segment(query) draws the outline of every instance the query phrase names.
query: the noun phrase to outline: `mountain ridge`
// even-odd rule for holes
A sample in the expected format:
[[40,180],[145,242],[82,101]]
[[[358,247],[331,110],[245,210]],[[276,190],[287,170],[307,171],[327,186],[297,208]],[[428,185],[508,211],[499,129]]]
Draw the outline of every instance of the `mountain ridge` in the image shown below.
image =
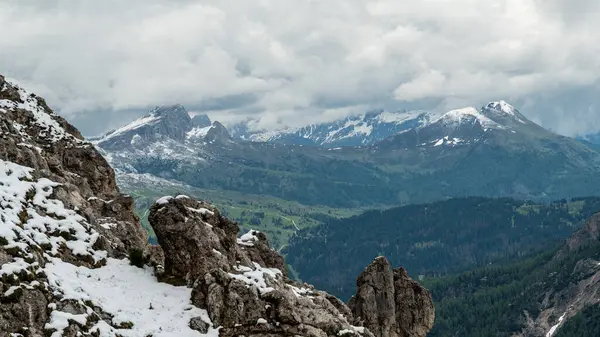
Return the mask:
[[[453,110],[424,125],[409,129],[371,145],[327,148],[318,146],[290,145],[266,142],[251,142],[238,140],[216,121],[211,127],[195,128],[188,121],[177,134],[179,138],[161,134],[161,127],[148,126],[148,137],[138,135],[140,129],[128,130],[122,142],[94,140],[96,145],[119,171],[127,173],[150,173],[163,178],[180,180],[195,187],[215,189],[227,189],[254,194],[265,194],[306,204],[351,207],[358,205],[390,205],[438,200],[450,197],[476,195],[497,197],[501,196],[548,201],[598,193],[591,188],[600,169],[600,154],[572,139],[554,134],[529,121],[515,109],[503,102],[493,102],[478,110],[474,108]],[[218,135],[218,139],[206,138],[210,133]]]
[[426,124],[436,115],[423,111],[407,111],[399,112],[375,111],[360,115],[347,117],[330,122],[311,124],[305,126],[264,132],[250,132],[246,121],[232,126],[234,137],[245,140],[259,142],[271,142],[280,144],[318,146],[330,148],[342,146],[357,146],[373,144],[399,132]]

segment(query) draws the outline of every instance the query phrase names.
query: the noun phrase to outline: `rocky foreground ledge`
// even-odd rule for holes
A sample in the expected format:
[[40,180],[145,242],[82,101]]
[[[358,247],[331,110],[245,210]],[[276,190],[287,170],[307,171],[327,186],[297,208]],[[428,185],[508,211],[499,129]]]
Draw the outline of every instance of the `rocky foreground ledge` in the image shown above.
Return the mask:
[[207,311],[213,326],[220,327],[220,336],[270,336],[274,335],[327,336],[355,335],[385,337],[410,337],[425,336],[434,324],[434,308],[429,292],[410,278],[404,269],[392,269],[384,257],[377,258],[359,277],[357,293],[347,305],[338,299],[309,285],[296,283],[287,277],[283,258],[270,247],[264,234],[253,230],[238,239],[238,225],[222,216],[216,208],[209,204],[191,199],[185,196],[161,198],[152,208],[149,219],[164,253],[164,272],[159,276],[163,280],[192,287],[192,304]]
[[133,198],[121,194],[116,185],[114,171],[90,143],[85,141],[76,129],[54,113],[41,98],[0,75],[0,337],[67,337],[83,336],[106,337],[297,336],[344,336],[410,337],[424,336],[433,327],[434,311],[430,293],[408,277],[404,270],[392,270],[384,258],[377,259],[359,278],[357,294],[349,305],[308,285],[296,283],[288,279],[283,258],[270,248],[264,234],[253,231],[238,237],[239,227],[224,217],[211,205],[182,196],[161,198],[151,209],[150,220],[161,246],[150,246],[133,208]]

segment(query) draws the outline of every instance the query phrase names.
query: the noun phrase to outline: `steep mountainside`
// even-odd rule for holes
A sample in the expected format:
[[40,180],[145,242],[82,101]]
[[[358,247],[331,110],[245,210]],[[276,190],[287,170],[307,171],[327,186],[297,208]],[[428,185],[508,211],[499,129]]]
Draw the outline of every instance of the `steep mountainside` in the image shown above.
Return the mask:
[[425,202],[447,198],[476,195],[494,197],[503,196],[547,201],[596,194],[595,186],[600,183],[600,153],[572,139],[551,133],[528,120],[511,106],[503,102],[493,102],[479,110],[472,108],[451,111],[425,125],[405,131],[371,146],[334,148],[240,141],[233,139],[220,123],[214,122],[212,126],[195,126],[186,111],[179,106],[158,108],[147,116],[95,141],[106,157],[120,172],[135,174],[149,174],[168,179],[175,179],[198,188],[236,191],[245,193],[268,195],[309,205],[325,205],[335,207],[362,207]]
[[581,336],[596,336],[593,331],[598,331],[598,323],[588,321],[598,314],[597,307],[600,300],[600,214],[596,214],[587,221],[583,229],[577,232],[557,249],[553,249],[533,258],[515,264],[488,267],[463,274],[436,279],[426,279],[425,283],[430,287],[435,300],[438,317],[430,336],[513,336],[536,337]]
[[[409,278],[405,269],[392,269],[383,257],[378,258],[360,276],[361,282],[353,303],[348,306],[336,298],[305,284],[298,284],[288,279],[282,258],[268,244],[264,234],[252,231],[238,237],[239,226],[223,217],[212,205],[182,196],[160,198],[152,207],[149,218],[161,246],[150,246],[134,212],[132,197],[119,194],[113,170],[90,143],[84,141],[78,131],[52,112],[43,99],[0,77],[0,337],[32,336],[161,337],[241,336],[307,336],[424,337],[434,324],[434,310],[429,292]],[[141,141],[154,138],[153,130],[162,130],[181,137],[176,125],[159,121],[163,116],[159,109],[148,116],[153,118],[147,129],[135,126]],[[125,134],[113,133],[112,144],[131,145]],[[379,297],[392,295],[381,309]],[[217,126],[214,139],[220,139]]]
[[242,123],[232,126],[232,133],[234,137],[257,142],[269,142],[281,144],[294,145],[321,146],[330,148],[342,146],[356,146],[373,144],[403,131],[425,125],[435,118],[435,114],[420,111],[394,112],[380,111],[351,117],[327,123],[313,124],[304,127],[257,133],[248,131],[248,122]]
[[379,255],[386,255],[393,264],[405,266],[414,275],[431,276],[463,271],[501,261],[514,260],[542,251],[566,238],[583,225],[584,220],[600,210],[600,198],[589,198],[545,205],[540,205],[509,199],[489,199],[472,197],[420,205],[413,205],[381,211],[370,211],[348,219],[332,220],[325,225],[299,231],[290,241],[289,247],[285,250],[287,261],[298,272],[301,279],[343,298],[348,298],[354,291],[354,275],[372,258]]

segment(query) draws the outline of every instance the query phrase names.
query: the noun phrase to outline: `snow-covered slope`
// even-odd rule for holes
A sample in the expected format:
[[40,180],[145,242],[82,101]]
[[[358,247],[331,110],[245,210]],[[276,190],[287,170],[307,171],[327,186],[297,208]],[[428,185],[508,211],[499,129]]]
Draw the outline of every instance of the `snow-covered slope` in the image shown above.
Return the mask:
[[[143,251],[147,244],[146,236],[133,213],[133,199],[119,194],[111,169],[90,143],[84,141],[79,132],[51,111],[42,99],[0,76],[0,181],[0,300],[2,311],[0,318],[0,336],[96,336],[100,337],[177,336],[218,336],[218,331],[212,327],[206,311],[191,305],[191,289],[158,283],[153,273],[155,268],[142,269],[132,266],[126,257],[131,250]],[[190,328],[190,320],[195,318],[204,320],[208,327],[205,335]]]
[[469,107],[448,111],[429,123],[407,131],[390,138],[380,144],[384,149],[394,145],[407,147],[446,147],[469,146],[496,137],[500,137],[510,142],[522,142],[521,146],[527,145],[527,139],[547,138],[557,138],[561,136],[555,135],[530,121],[515,108],[503,101],[489,103],[479,109],[473,107]]
[[411,128],[427,125],[436,115],[421,111],[395,112],[382,111],[369,113],[363,115],[349,117],[329,123],[313,124],[304,127],[254,133],[248,131],[248,126],[244,123],[233,126],[232,133],[234,137],[259,142],[269,142],[293,145],[312,145],[328,147],[368,145],[382,140],[393,135]]
[[[108,258],[107,251],[95,248],[101,235],[77,210],[66,206],[61,200],[51,197],[60,184],[45,178],[34,179],[34,169],[0,160],[0,201],[1,207],[0,233],[5,249],[12,249],[17,255],[11,262],[3,263],[0,270],[0,276],[10,281],[11,287],[4,290],[3,298],[18,298],[23,295],[24,289],[32,291],[39,288],[50,291],[55,301],[47,305],[50,314],[49,321],[43,326],[51,337],[64,336],[72,322],[88,327],[86,332],[103,337],[128,336],[202,336],[188,327],[189,321],[195,317],[201,317],[210,322],[206,312],[189,305],[191,289],[158,283],[151,268],[141,269],[131,266],[127,259]],[[77,259],[86,260],[88,256],[91,266],[78,266],[64,260],[65,249]],[[100,311],[113,316],[110,322],[97,319]],[[103,224],[103,228],[108,229],[118,224]],[[39,261],[34,254],[43,254],[43,261]],[[218,336],[217,330],[213,330],[207,335]],[[80,306],[80,310],[73,311],[69,306]]]

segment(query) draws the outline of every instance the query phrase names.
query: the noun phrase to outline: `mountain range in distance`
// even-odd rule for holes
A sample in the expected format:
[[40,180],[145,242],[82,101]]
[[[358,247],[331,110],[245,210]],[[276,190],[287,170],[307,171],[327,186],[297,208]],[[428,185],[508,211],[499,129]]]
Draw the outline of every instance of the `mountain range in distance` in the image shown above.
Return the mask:
[[[310,135],[303,129],[271,135],[268,142],[253,142],[234,137],[222,124],[202,115],[191,116],[182,105],[156,107],[147,115],[125,126],[92,140],[118,171],[128,173],[151,174],[162,178],[178,180],[195,187],[268,195],[309,205],[325,205],[335,207],[362,207],[426,202],[454,197],[467,196],[509,197],[546,201],[597,194],[594,185],[600,184],[600,153],[574,139],[553,133],[532,122],[511,105],[502,101],[489,103],[480,109],[468,108],[453,110],[436,117],[426,113],[380,113],[348,118],[341,121],[313,127]],[[301,143],[321,144],[326,139],[328,146],[305,146]],[[356,145],[330,147],[343,141]]]
[[231,133],[234,138],[257,142],[270,142],[279,144],[294,145],[320,146],[330,148],[345,146],[362,146],[372,144],[409,129],[426,125],[436,118],[437,114],[421,111],[406,111],[400,112],[375,111],[360,115],[348,117],[330,122],[309,125],[296,128],[289,128],[280,130],[259,132],[250,130],[249,121],[238,123],[231,126]]

